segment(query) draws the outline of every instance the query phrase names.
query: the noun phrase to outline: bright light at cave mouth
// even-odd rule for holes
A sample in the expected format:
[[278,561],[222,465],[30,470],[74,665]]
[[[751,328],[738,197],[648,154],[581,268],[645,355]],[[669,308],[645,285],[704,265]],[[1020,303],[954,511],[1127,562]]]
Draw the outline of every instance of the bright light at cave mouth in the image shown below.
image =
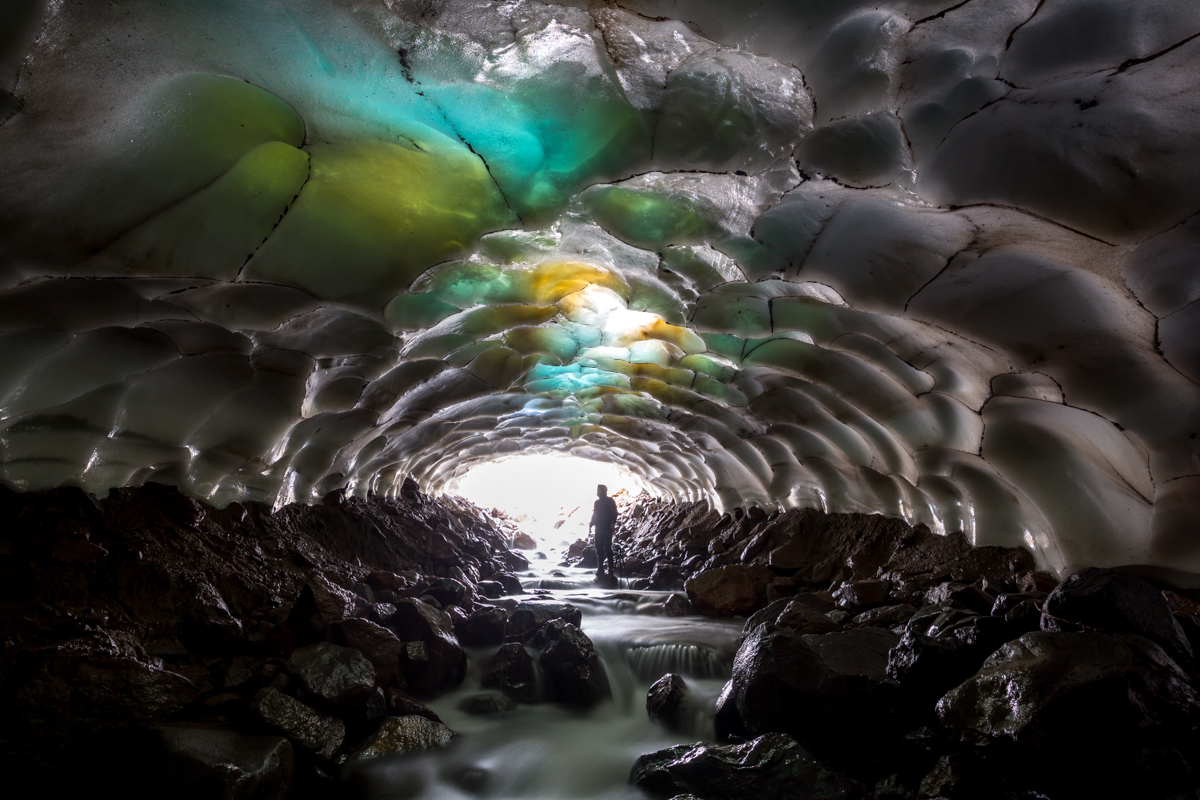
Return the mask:
[[[546,454],[518,456],[485,463],[475,467],[447,489],[448,493],[459,495],[486,509],[499,509],[517,520],[521,529],[535,537],[544,547],[558,547],[585,535],[598,484],[605,484],[612,497],[622,492],[634,496],[649,488],[645,482],[620,466],[581,458]],[[564,524],[554,528],[561,519]]]

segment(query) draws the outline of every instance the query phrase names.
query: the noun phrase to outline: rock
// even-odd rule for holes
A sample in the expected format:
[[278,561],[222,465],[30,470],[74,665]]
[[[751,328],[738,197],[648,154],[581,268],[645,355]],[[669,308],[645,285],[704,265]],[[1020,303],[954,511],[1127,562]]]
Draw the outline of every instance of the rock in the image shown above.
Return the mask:
[[507,628],[508,612],[502,608],[491,606],[485,606],[476,610],[463,622],[455,627],[461,644],[468,646],[495,646],[504,643]]
[[447,747],[458,734],[442,724],[418,715],[401,716],[385,718],[379,727],[350,758],[349,763],[359,763],[376,758]]
[[1035,603],[1039,610],[1039,616],[1041,607],[1048,595],[1041,592],[1034,592],[1028,593],[1021,592],[1017,593],[1002,593],[997,595],[990,611],[991,616],[1004,616],[1019,605],[1028,601]]
[[314,697],[331,706],[342,706],[367,696],[375,688],[375,672],[371,663],[360,651],[324,642],[296,649],[286,663],[289,673]]
[[917,608],[908,604],[899,604],[879,607],[861,613],[851,619],[852,623],[859,626],[888,627],[906,623],[917,612]]
[[52,726],[70,729],[80,728],[91,732],[167,720],[195,701],[202,692],[196,684],[181,674],[149,665],[135,659],[62,647],[44,655],[34,668],[30,677],[15,693],[12,699],[13,708],[37,727]]
[[648,579],[648,587],[653,590],[664,591],[680,590],[684,588],[685,575],[683,570],[678,566],[665,562],[656,563]]
[[326,760],[332,758],[345,739],[346,731],[344,723],[339,719],[319,712],[299,701],[270,687],[261,690],[254,696],[250,707],[261,721],[281,732],[298,745]]
[[392,603],[378,602],[371,604],[364,609],[361,617],[382,626],[387,626],[396,610],[396,606]]
[[513,701],[529,703],[537,700],[537,684],[535,664],[533,658],[521,644],[509,643],[502,646],[486,665],[481,680],[481,686],[498,689]]
[[449,616],[426,603],[409,598],[397,600],[397,610],[390,623],[391,628],[406,645],[403,661],[403,668],[408,690],[418,695],[428,695],[456,687],[465,678],[466,658],[457,639]]
[[511,573],[502,573],[492,575],[492,579],[502,584],[505,595],[516,595],[523,594],[524,591],[519,578]]
[[1163,590],[1162,593],[1168,604],[1173,614],[1177,615],[1194,616],[1200,615],[1200,604],[1193,600],[1171,590]]
[[833,593],[838,608],[855,613],[877,606],[886,604],[889,600],[890,582],[882,580],[867,580],[844,583]]
[[864,738],[858,731],[866,728],[872,736],[883,736],[892,729],[897,686],[887,675],[888,653],[901,637],[879,628],[864,628],[820,635],[801,635],[780,627],[760,626],[745,640],[738,652],[733,665],[732,692],[740,718],[751,736],[783,731],[815,746],[840,746],[856,738],[860,747]]
[[1084,751],[1091,755],[1136,753],[1138,743],[1190,734],[1200,719],[1200,699],[1183,671],[1157,644],[1144,637],[1126,634],[1033,632],[1005,645],[988,658],[980,671],[937,702],[938,716],[950,730],[972,732],[997,740],[1010,741],[1050,759],[1071,758]]
[[1172,614],[1169,603],[1160,591],[1142,579],[1128,573],[1115,570],[1091,568],[1071,575],[1048,596],[1043,607],[1042,629],[1051,632],[1078,631],[1084,627],[1119,633],[1135,633],[1155,641],[1174,659],[1185,666],[1190,666],[1193,654],[1187,636]]
[[501,597],[506,593],[503,584],[497,581],[487,580],[481,580],[475,585],[478,592],[489,599],[497,599]]
[[585,569],[596,569],[598,565],[597,550],[592,546],[588,546],[581,552],[579,561],[575,566]]
[[862,786],[846,776],[827,770],[817,762],[807,750],[786,734],[775,733],[765,735],[744,744],[724,746],[703,744],[679,745],[640,757],[633,767],[631,781],[647,792],[666,797],[691,794],[710,800],[744,800],[748,798],[805,798],[811,800],[854,800],[865,796]]
[[718,741],[744,741],[751,738],[742,721],[737,708],[733,680],[726,682],[717,700],[714,715],[714,730]]
[[222,729],[186,726],[169,726],[155,729],[163,751],[161,771],[171,789],[163,794],[174,798],[216,800],[284,800],[292,787],[295,767],[293,747],[286,738],[266,735],[248,735]]
[[1053,591],[1059,584],[1058,580],[1048,573],[1038,571],[1028,570],[1017,575],[1013,582],[1021,592],[1041,592],[1048,593]]
[[461,710],[471,715],[489,715],[514,711],[518,706],[510,699],[501,693],[482,693],[463,698],[458,705]]
[[796,595],[793,599],[798,602],[808,606],[824,614],[827,614],[837,609],[832,593],[825,591],[818,592],[803,592]]
[[386,701],[386,712],[392,716],[400,716],[415,715],[422,716],[432,721],[442,723],[441,719],[434,711],[403,691],[394,687],[389,687],[385,693]]
[[919,632],[920,626],[909,625],[898,643],[889,654],[887,674],[916,696],[924,700],[933,700],[974,674],[991,653],[1015,635],[1002,618],[972,616],[963,619],[943,632],[934,627],[937,635],[930,636]]
[[590,707],[607,698],[610,694],[607,676],[590,639],[576,626],[559,618],[547,623],[538,633],[538,639],[543,643],[539,663],[546,676],[552,699],[570,705]]
[[677,731],[681,729],[683,708],[688,692],[687,685],[681,676],[669,672],[653,684],[648,691],[646,705],[649,718],[654,721],[661,722],[668,730]]
[[934,605],[949,603],[956,604],[979,614],[989,615],[996,599],[974,585],[954,582],[944,582],[927,591],[925,595],[927,603]]
[[620,582],[616,575],[601,572],[597,574],[593,582],[596,587],[610,590],[620,588]]
[[530,534],[523,532],[518,532],[513,536],[512,548],[520,550],[536,550],[538,546],[536,541]]
[[461,581],[450,578],[437,578],[423,587],[422,595],[434,598],[440,607],[444,609],[453,606],[471,606],[473,593],[471,589]]
[[685,590],[694,608],[704,616],[721,617],[745,616],[763,606],[766,595],[766,588],[775,576],[768,568],[758,565],[747,566],[734,565],[700,572],[685,583]]
[[982,767],[978,760],[960,755],[951,754],[941,756],[931,771],[921,780],[918,792],[919,798],[950,798],[951,800],[975,798],[992,794],[988,790],[994,788],[995,783]]
[[760,626],[769,623],[802,634],[819,634],[839,631],[842,627],[824,614],[805,604],[795,600],[785,598],[776,601],[751,615],[743,628],[743,638]]
[[579,609],[569,604],[549,601],[531,601],[521,603],[509,614],[506,637],[509,642],[527,643],[549,620],[561,619],[577,626],[582,623],[582,614]]
[[386,686],[398,673],[404,649],[403,643],[391,630],[364,619],[353,618],[332,624],[327,632],[327,639],[334,644],[351,648],[360,652],[370,661],[374,669],[376,682],[381,686]]
[[352,593],[334,584],[318,573],[313,575],[303,587],[286,621],[287,626],[296,633],[300,643],[309,643],[320,640],[328,626],[350,617],[355,608],[355,599]]

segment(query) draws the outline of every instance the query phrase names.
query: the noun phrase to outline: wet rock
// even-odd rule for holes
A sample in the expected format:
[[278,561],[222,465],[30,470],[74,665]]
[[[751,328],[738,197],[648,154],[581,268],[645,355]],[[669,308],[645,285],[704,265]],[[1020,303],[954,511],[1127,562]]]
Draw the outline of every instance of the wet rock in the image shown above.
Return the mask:
[[741,742],[751,738],[738,712],[733,680],[726,683],[721,692],[716,703],[714,715],[714,729],[717,739],[724,742],[735,741]]
[[406,645],[402,664],[408,690],[418,695],[427,695],[454,688],[465,678],[466,657],[454,633],[451,621],[448,615],[426,603],[408,598],[397,601],[397,611],[389,623],[393,631]]
[[471,606],[473,593],[469,587],[461,581],[450,578],[438,578],[426,584],[423,588],[422,595],[434,598],[440,607],[444,609],[453,606]]
[[585,569],[597,569],[598,563],[597,550],[592,546],[588,546],[582,550],[576,566]]
[[1033,602],[1040,611],[1042,605],[1048,595],[1041,592],[1002,593],[997,595],[990,611],[991,616],[1004,616],[1018,606],[1026,602]]
[[518,532],[513,536],[512,548],[519,550],[536,550],[538,546],[536,541],[530,534],[523,532]]
[[1048,596],[1043,607],[1042,629],[1051,632],[1069,632],[1084,629],[1096,629],[1119,633],[1132,633],[1144,636],[1159,644],[1177,661],[1186,666],[1190,665],[1193,657],[1191,645],[1185,633],[1173,616],[1168,602],[1161,592],[1145,581],[1131,574],[1115,570],[1092,568],[1071,575]]
[[660,591],[669,591],[683,589],[686,576],[683,569],[678,566],[665,562],[655,564],[648,578],[648,588]]
[[482,687],[498,689],[511,699],[517,702],[531,703],[537,699],[537,684],[535,663],[532,657],[522,645],[515,643],[509,643],[502,646],[486,665],[481,680]]
[[1163,590],[1162,594],[1173,614],[1177,615],[1192,616],[1200,615],[1200,603],[1171,590]]
[[927,603],[934,605],[949,603],[955,604],[979,614],[990,614],[996,599],[972,584],[965,584],[954,582],[944,582],[927,591],[925,595]]
[[385,693],[387,713],[393,716],[400,716],[415,715],[422,716],[434,722],[442,722],[441,718],[431,709],[402,690],[390,686]]
[[520,580],[517,576],[510,573],[501,572],[492,576],[492,579],[502,584],[505,595],[518,595],[524,593]]
[[493,646],[502,644],[505,640],[508,617],[508,612],[502,608],[491,606],[485,606],[475,611],[463,622],[455,626],[460,643],[467,646]]
[[294,782],[295,758],[292,746],[286,738],[266,735],[248,735],[222,729],[188,726],[169,726],[155,730],[162,749],[161,770],[169,796],[183,800],[285,800]]
[[497,581],[487,580],[481,580],[476,585],[477,591],[485,597],[489,599],[497,599],[501,597],[506,593],[503,585]]
[[1039,571],[1029,570],[1016,575],[1013,581],[1021,592],[1040,592],[1047,593],[1051,592],[1059,585],[1059,581],[1051,574]]
[[359,651],[325,642],[321,642],[297,649],[288,660],[286,665],[289,672],[307,692],[320,701],[331,706],[341,706],[366,697],[375,688],[375,673],[371,662]]
[[598,573],[594,580],[593,584],[599,588],[608,589],[617,589],[621,585],[618,579],[615,575],[608,573]]
[[941,757],[930,772],[921,780],[918,792],[919,798],[947,798],[947,800],[967,800],[981,797],[994,796],[993,792],[988,791],[995,783],[982,767],[977,759],[955,754],[949,754]]
[[851,619],[852,623],[859,626],[884,627],[891,627],[906,623],[919,610],[910,604],[898,604],[896,605],[882,606],[861,613]]
[[980,671],[937,702],[937,715],[947,727],[1025,746],[1047,758],[1067,757],[1083,751],[1095,756],[1106,753],[1135,753],[1137,743],[1191,733],[1200,717],[1200,699],[1182,669],[1155,643],[1137,635],[1033,632],[1003,646],[988,659]]
[[30,678],[18,688],[12,699],[14,709],[37,729],[56,727],[68,729],[104,730],[168,719],[196,700],[202,692],[194,682],[177,673],[149,665],[135,659],[64,647],[43,656],[33,668]]
[[344,723],[339,719],[319,712],[305,704],[270,687],[261,690],[254,696],[250,708],[261,721],[282,733],[296,744],[324,759],[331,759],[345,739],[346,731]]
[[297,636],[300,643],[309,643],[322,639],[327,626],[341,621],[351,616],[355,608],[355,599],[352,593],[334,584],[320,574],[315,574],[302,588],[298,598],[287,619],[287,625]]
[[379,727],[349,759],[349,763],[358,763],[376,758],[442,748],[448,746],[458,734],[442,724],[418,715],[402,716],[385,718]]
[[607,698],[610,694],[607,676],[590,640],[577,626],[560,619],[549,621],[536,635],[542,644],[539,663],[546,676],[552,699],[570,705],[590,707]]
[[376,683],[381,686],[386,686],[398,673],[404,649],[402,641],[391,631],[382,626],[363,619],[353,618],[331,625],[327,633],[327,639],[337,645],[354,649],[363,654],[371,663],[374,668]]
[[885,604],[889,601],[890,582],[880,580],[867,580],[844,583],[833,594],[837,606],[842,609],[854,613]]
[[379,602],[368,605],[362,612],[362,618],[382,626],[387,626],[396,610],[396,606],[392,603]]
[[743,628],[743,639],[759,627],[769,623],[802,634],[819,634],[840,631],[842,627],[827,616],[808,605],[798,601],[785,598],[770,604],[751,615]]
[[735,659],[731,684],[739,716],[751,736],[783,731],[815,745],[841,746],[849,741],[884,735],[892,729],[898,686],[887,677],[888,652],[900,638],[892,632],[876,628],[864,628],[820,635],[801,635],[784,628],[761,626],[744,641]]
[[866,796],[861,786],[846,776],[825,769],[807,750],[786,734],[775,733],[765,735],[744,744],[724,746],[703,744],[679,745],[642,756],[633,767],[630,780],[644,790],[663,797],[691,794],[710,800],[744,800],[748,798],[810,798],[814,800],[852,800]]
[[934,636],[920,633],[920,626],[909,625],[899,642],[889,654],[887,674],[916,696],[928,700],[937,698],[975,673],[989,656],[1005,642],[1016,635],[1002,618],[973,616],[964,618],[945,630],[932,626],[926,629],[934,631]]
[[767,567],[757,566],[732,565],[702,572],[694,576],[685,583],[685,590],[694,608],[703,615],[717,617],[745,616],[760,608],[765,602],[767,585],[774,579],[774,574]]
[[463,698],[458,705],[459,709],[471,715],[488,715],[511,712],[517,708],[516,704],[502,693],[482,693]]
[[530,601],[521,603],[509,614],[506,637],[508,641],[522,643],[527,642],[548,622],[554,619],[561,619],[579,627],[582,621],[582,614],[579,609],[566,603],[547,601]]
[[661,722],[668,730],[677,731],[681,729],[683,708],[688,692],[687,685],[681,676],[670,672],[654,683],[648,691],[646,705],[649,718],[654,721]]

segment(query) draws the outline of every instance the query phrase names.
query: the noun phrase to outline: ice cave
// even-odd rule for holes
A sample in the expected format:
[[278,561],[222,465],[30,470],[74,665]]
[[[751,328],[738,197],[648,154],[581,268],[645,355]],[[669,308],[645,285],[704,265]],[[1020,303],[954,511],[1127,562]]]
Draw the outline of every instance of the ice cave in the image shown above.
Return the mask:
[[[0,750],[6,785],[57,798],[95,790],[131,798],[507,800],[1006,800],[1200,797],[1200,83],[1200,2],[1183,0],[4,0],[0,12]],[[616,523],[591,510],[600,482],[612,484]],[[504,504],[524,492],[546,507],[525,517]]]

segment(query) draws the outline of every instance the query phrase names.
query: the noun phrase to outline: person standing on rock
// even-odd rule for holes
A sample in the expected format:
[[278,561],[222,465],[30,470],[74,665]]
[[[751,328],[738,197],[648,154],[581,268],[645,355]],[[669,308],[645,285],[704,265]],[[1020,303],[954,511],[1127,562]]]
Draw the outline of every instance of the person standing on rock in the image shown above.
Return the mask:
[[615,564],[612,547],[612,533],[617,517],[617,509],[614,500],[607,496],[607,486],[598,484],[597,489],[598,500],[594,503],[593,513],[588,530],[595,529],[595,546],[597,554],[597,575],[603,574],[605,561],[608,561],[610,574],[615,573]]

